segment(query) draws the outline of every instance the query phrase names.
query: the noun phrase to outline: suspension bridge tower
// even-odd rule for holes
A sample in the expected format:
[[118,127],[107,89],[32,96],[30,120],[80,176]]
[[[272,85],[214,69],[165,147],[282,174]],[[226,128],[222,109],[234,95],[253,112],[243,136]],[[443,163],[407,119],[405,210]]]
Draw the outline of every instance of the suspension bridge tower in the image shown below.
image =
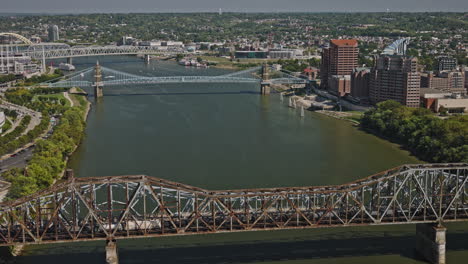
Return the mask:
[[103,87],[102,76],[101,65],[100,67],[98,60],[95,67],[95,76],[94,74],[95,79],[95,83],[93,84],[94,88],[95,99],[96,98],[104,97],[103,96]]
[[270,94],[270,90],[271,82],[269,81],[270,79],[270,71],[268,66],[269,65],[265,63],[262,67],[262,75],[261,90],[261,94],[264,95],[268,95]]

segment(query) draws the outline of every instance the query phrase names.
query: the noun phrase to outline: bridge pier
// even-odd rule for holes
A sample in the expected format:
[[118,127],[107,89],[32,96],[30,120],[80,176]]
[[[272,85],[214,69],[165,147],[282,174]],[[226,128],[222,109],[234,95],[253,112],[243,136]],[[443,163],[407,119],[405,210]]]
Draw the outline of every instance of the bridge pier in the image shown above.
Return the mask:
[[67,59],[67,63],[69,64],[73,64],[73,58],[72,57],[68,57]]
[[103,92],[102,85],[103,87],[102,79],[102,75],[101,68],[99,64],[99,62],[98,61],[95,67],[95,76],[94,91],[95,99],[97,99],[103,97]]
[[101,86],[95,86],[94,89],[95,98],[97,99],[103,97],[103,90]]
[[446,264],[446,228],[440,225],[436,224],[416,224],[416,252],[427,261],[434,264]]
[[106,263],[109,264],[117,264],[119,263],[118,256],[117,245],[116,240],[107,240],[106,243],[105,252],[106,250]]
[[144,56],[145,63],[150,63],[150,59],[151,59],[150,55],[147,54],[145,55]]
[[271,91],[270,83],[268,82],[262,82],[261,85],[261,91],[260,91],[262,95],[269,95]]
[[261,94],[264,95],[268,95],[270,94],[271,86],[270,88],[271,83],[269,82],[270,76],[269,71],[270,73],[268,63],[267,65],[266,63],[262,65],[262,75],[261,90]]

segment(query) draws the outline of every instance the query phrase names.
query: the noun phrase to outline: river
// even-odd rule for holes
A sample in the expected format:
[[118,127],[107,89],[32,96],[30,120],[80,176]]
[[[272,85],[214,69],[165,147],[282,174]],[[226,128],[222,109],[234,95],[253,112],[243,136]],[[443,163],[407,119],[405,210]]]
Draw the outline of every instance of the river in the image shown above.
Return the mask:
[[[210,189],[343,184],[398,165],[420,162],[395,145],[363,132],[347,122],[308,112],[301,118],[298,110],[288,108],[278,95],[259,96],[259,84],[169,84],[119,87],[105,87],[103,101],[93,105],[88,120],[85,139],[69,163],[77,177],[103,176],[131,174],[145,174]],[[189,236],[149,239],[123,240],[118,242],[121,263],[336,263],[419,263],[414,257],[414,225],[400,227],[343,228]],[[83,243],[29,246],[17,263],[104,263],[104,242]],[[228,70],[184,68],[172,62],[152,61],[148,66],[136,57],[102,57],[99,64],[113,69],[146,76],[192,75],[220,75]],[[467,256],[465,226],[457,224],[449,227],[449,260]],[[79,70],[95,64],[96,58],[82,58],[73,60]]]

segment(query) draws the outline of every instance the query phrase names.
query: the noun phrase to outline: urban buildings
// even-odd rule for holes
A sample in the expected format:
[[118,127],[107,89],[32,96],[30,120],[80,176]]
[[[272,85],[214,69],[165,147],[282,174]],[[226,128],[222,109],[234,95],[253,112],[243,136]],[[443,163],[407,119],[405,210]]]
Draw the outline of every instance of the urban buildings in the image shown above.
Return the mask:
[[328,80],[328,91],[333,94],[337,95],[341,97],[351,92],[351,84],[350,75],[332,75]]
[[420,75],[417,69],[418,63],[417,58],[397,55],[383,55],[377,59],[376,64],[370,74],[369,98],[372,104],[387,100],[394,100],[408,107],[419,107],[420,103]]
[[[235,57],[238,58],[259,58],[282,59],[292,59],[299,58],[303,56],[303,50],[299,49],[271,49],[267,51],[266,50],[258,49],[255,49],[251,50],[239,50],[235,51]],[[221,55],[221,50],[220,53]]]
[[[340,90],[340,88],[336,86],[340,81],[351,80],[347,77],[334,77],[333,84],[333,88],[329,85],[331,80],[334,75],[339,76],[350,75],[354,68],[358,67],[358,42],[354,39],[335,39],[330,41],[329,47],[323,49],[322,55],[321,76],[321,87],[325,89],[329,89],[332,93]],[[341,95],[341,92],[336,93]],[[347,87],[345,85],[340,87]]]
[[443,71],[453,71],[457,66],[457,59],[455,58],[444,56],[437,58],[437,63],[436,70],[440,72]]
[[356,99],[360,102],[367,103],[369,102],[369,88],[370,68],[357,68],[352,71],[351,76],[351,91],[350,95],[355,99]]
[[402,38],[395,41],[384,49],[382,53],[382,55],[406,55],[407,49],[408,44],[409,46],[410,38]]
[[269,51],[269,55],[270,59],[293,59],[299,56],[303,56],[303,50],[297,49],[270,49]]
[[0,55],[0,74],[14,74],[18,75],[21,74],[25,75],[40,72],[41,68],[38,62],[32,61],[31,57],[22,55],[18,56],[13,54],[6,56],[6,54],[2,54],[5,56]]
[[267,58],[268,56],[268,52],[266,51],[235,51],[235,58]]
[[450,113],[459,113],[468,112],[468,98],[462,96],[458,94],[454,94],[450,92],[444,91],[428,88],[421,88],[420,94],[421,96],[421,102],[422,106],[435,112],[441,112],[444,110]]
[[309,80],[316,80],[318,76],[320,71],[319,70],[318,68],[312,67],[310,66],[305,69],[304,70],[304,74],[307,75]]
[[120,45],[131,45],[135,43],[136,41],[136,39],[130,36],[123,36],[118,43]]
[[48,37],[49,41],[54,42],[59,40],[59,29],[57,25],[50,25],[48,29]]
[[440,91],[444,91],[459,94],[464,95],[468,92],[465,87],[465,72],[461,71],[444,71],[436,73],[431,72],[422,74],[421,79],[421,87],[426,88],[435,89]]
[[465,68],[461,70],[464,72],[465,78],[465,87],[467,90],[468,93],[468,67],[465,67]]

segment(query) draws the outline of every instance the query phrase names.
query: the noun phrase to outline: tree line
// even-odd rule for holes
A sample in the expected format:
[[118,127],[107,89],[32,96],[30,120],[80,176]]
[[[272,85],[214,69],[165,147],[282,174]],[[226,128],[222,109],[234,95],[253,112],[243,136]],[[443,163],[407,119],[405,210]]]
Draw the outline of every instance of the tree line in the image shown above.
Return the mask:
[[[49,115],[53,115],[64,112],[66,108],[66,101],[60,100],[45,99],[42,95],[54,94],[63,92],[68,90],[65,88],[38,88],[30,89],[18,88],[9,90],[5,93],[5,97],[8,101],[17,105],[21,105],[39,112],[43,112]],[[32,100],[35,96],[38,100]]]
[[0,83],[4,83],[12,81],[16,79],[16,76],[13,74],[9,74],[7,75],[1,75],[0,78]]
[[[66,160],[72,153],[81,141],[85,127],[85,123],[83,116],[86,105],[86,100],[78,100],[81,106],[69,107],[63,107],[60,111],[59,123],[54,129],[52,136],[47,139],[43,139],[38,141],[34,150],[32,158],[25,169],[12,169],[2,174],[2,176],[11,183],[10,190],[7,197],[9,199],[14,199],[31,194],[37,191],[51,186],[55,180],[59,179],[66,166]],[[42,120],[48,122],[48,115]]]
[[384,102],[378,103],[376,108],[370,110],[365,113],[361,121],[361,127],[365,130],[400,144],[421,160],[434,163],[455,162],[468,162],[468,116],[452,116],[446,119],[442,119],[435,116],[427,109],[421,108],[410,108],[403,106],[397,102],[389,100]]

